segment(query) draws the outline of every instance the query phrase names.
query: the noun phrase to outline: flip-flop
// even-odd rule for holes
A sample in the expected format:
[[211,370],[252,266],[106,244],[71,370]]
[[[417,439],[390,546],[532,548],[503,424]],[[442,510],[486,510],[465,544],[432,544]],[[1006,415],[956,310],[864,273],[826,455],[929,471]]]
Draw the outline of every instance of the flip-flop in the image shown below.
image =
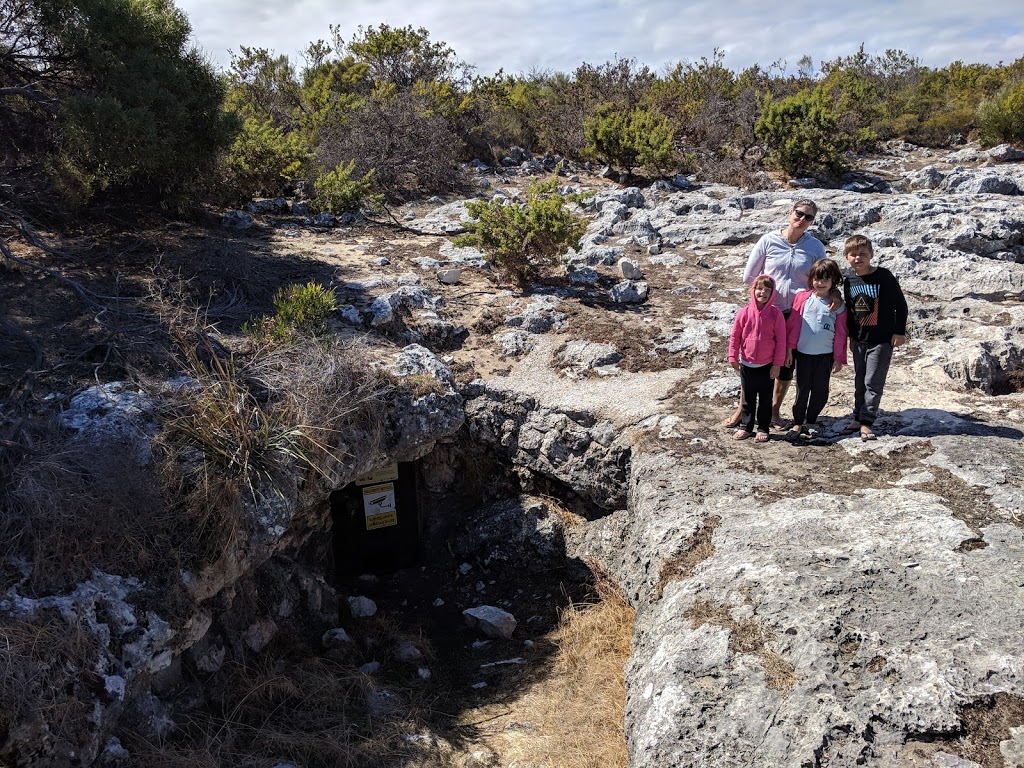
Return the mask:
[[719,422],[719,424],[722,428],[729,429],[733,429],[739,426],[742,419],[735,419],[731,417],[728,417]]
[[752,437],[755,433],[742,429],[738,429],[733,435],[733,439],[738,440],[743,440]]
[[862,427],[860,431],[860,436],[862,441],[865,442],[876,440],[877,438],[876,434],[869,428]]
[[790,429],[786,434],[784,438],[787,442],[795,443],[802,439],[806,437],[806,436],[803,430]]
[[853,424],[847,426],[841,430],[839,434],[845,435],[849,435],[857,433],[861,430],[861,426],[859,423],[855,425]]
[[765,443],[769,441],[770,437],[769,433],[760,431],[756,433],[755,442],[760,443]]

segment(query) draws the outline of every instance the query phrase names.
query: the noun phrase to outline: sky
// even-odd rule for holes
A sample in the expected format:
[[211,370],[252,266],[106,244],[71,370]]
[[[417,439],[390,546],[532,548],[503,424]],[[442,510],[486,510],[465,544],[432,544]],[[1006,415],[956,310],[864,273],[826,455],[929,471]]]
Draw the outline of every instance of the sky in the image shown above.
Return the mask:
[[696,63],[721,48],[725,66],[736,72],[754,64],[784,63],[787,72],[795,72],[799,59],[808,55],[815,64],[855,53],[862,43],[868,54],[882,54],[888,49],[900,49],[935,69],[957,60],[967,63],[1008,64],[1024,55],[1024,4],[1019,0],[833,0],[765,2],[761,0],[507,0],[292,0],[176,0],[176,5],[188,15],[193,31],[193,41],[218,67],[226,69],[239,46],[262,47],[287,56],[301,67],[300,52],[316,39],[330,40],[329,24],[340,25],[343,39],[350,40],[360,26],[426,27],[433,42],[446,42],[462,61],[474,66],[478,74],[489,75],[501,69],[512,75],[535,70],[572,73],[583,62],[597,66],[618,59],[633,59],[659,72],[676,63]]

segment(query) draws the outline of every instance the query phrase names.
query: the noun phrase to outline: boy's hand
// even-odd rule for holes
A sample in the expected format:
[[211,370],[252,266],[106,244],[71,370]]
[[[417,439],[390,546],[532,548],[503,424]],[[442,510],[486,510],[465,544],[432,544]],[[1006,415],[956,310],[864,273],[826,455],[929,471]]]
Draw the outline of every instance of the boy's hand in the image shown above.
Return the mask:
[[891,343],[892,347],[895,348],[904,345],[906,342],[906,336],[899,334],[895,334],[892,336]]
[[787,353],[785,363],[785,367],[793,367],[793,363],[794,355],[792,350],[788,350]]
[[736,371],[740,371],[740,363],[735,361],[731,361],[730,364],[732,368]]
[[837,374],[843,368],[844,364],[840,362],[836,361],[833,365],[832,370],[832,374]]
[[770,372],[770,378],[774,380],[778,378],[780,371],[780,366],[772,365]]
[[833,289],[830,294],[830,302],[827,308],[832,312],[837,312],[844,304],[842,293],[838,289]]

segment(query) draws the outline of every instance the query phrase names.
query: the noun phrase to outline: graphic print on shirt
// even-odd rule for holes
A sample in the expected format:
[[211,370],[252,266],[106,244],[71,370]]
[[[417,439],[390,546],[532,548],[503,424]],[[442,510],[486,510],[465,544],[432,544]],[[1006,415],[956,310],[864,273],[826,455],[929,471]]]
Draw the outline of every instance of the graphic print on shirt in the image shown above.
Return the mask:
[[869,284],[858,281],[852,281],[849,286],[852,299],[852,310],[859,326],[864,327],[878,325],[878,299],[880,286],[876,284]]

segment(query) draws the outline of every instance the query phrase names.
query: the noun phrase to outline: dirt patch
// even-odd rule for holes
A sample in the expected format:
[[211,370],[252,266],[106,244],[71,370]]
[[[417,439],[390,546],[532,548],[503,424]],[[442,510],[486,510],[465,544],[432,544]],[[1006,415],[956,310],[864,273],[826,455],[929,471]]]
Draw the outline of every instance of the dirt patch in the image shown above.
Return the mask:
[[[914,486],[918,490],[935,494],[943,500],[956,518],[962,520],[979,538],[973,541],[980,541],[981,530],[988,525],[999,522],[1003,523],[1007,522],[1006,516],[998,512],[983,488],[968,484],[945,469],[932,466],[927,469],[934,476],[934,480]],[[984,546],[983,541],[980,545],[969,543],[973,540],[967,540],[960,546],[966,548],[962,551],[972,551]],[[1024,524],[1024,521],[1019,521],[1018,525]]]
[[916,759],[914,765],[923,765],[925,760],[939,751],[950,753],[979,764],[984,768],[1003,768],[1011,764],[1002,754],[999,743],[1011,739],[1011,730],[1024,727],[1024,698],[1004,693],[998,693],[966,706],[961,710],[961,731],[957,734],[935,734],[926,739],[910,738],[901,753],[908,765],[912,759]]
[[684,613],[694,629],[706,624],[710,624],[730,630],[729,649],[735,653],[744,653],[757,655],[762,661],[767,685],[775,690],[786,691],[791,689],[796,680],[794,665],[776,652],[766,647],[774,638],[774,633],[753,618],[736,620],[732,615],[732,608],[731,604],[716,605],[708,601],[698,601]]
[[669,582],[687,578],[698,564],[711,557],[715,551],[712,541],[714,533],[721,521],[721,517],[713,516],[704,521],[695,533],[687,540],[682,553],[666,561],[661,568],[656,589],[657,600],[661,598],[665,587]]

